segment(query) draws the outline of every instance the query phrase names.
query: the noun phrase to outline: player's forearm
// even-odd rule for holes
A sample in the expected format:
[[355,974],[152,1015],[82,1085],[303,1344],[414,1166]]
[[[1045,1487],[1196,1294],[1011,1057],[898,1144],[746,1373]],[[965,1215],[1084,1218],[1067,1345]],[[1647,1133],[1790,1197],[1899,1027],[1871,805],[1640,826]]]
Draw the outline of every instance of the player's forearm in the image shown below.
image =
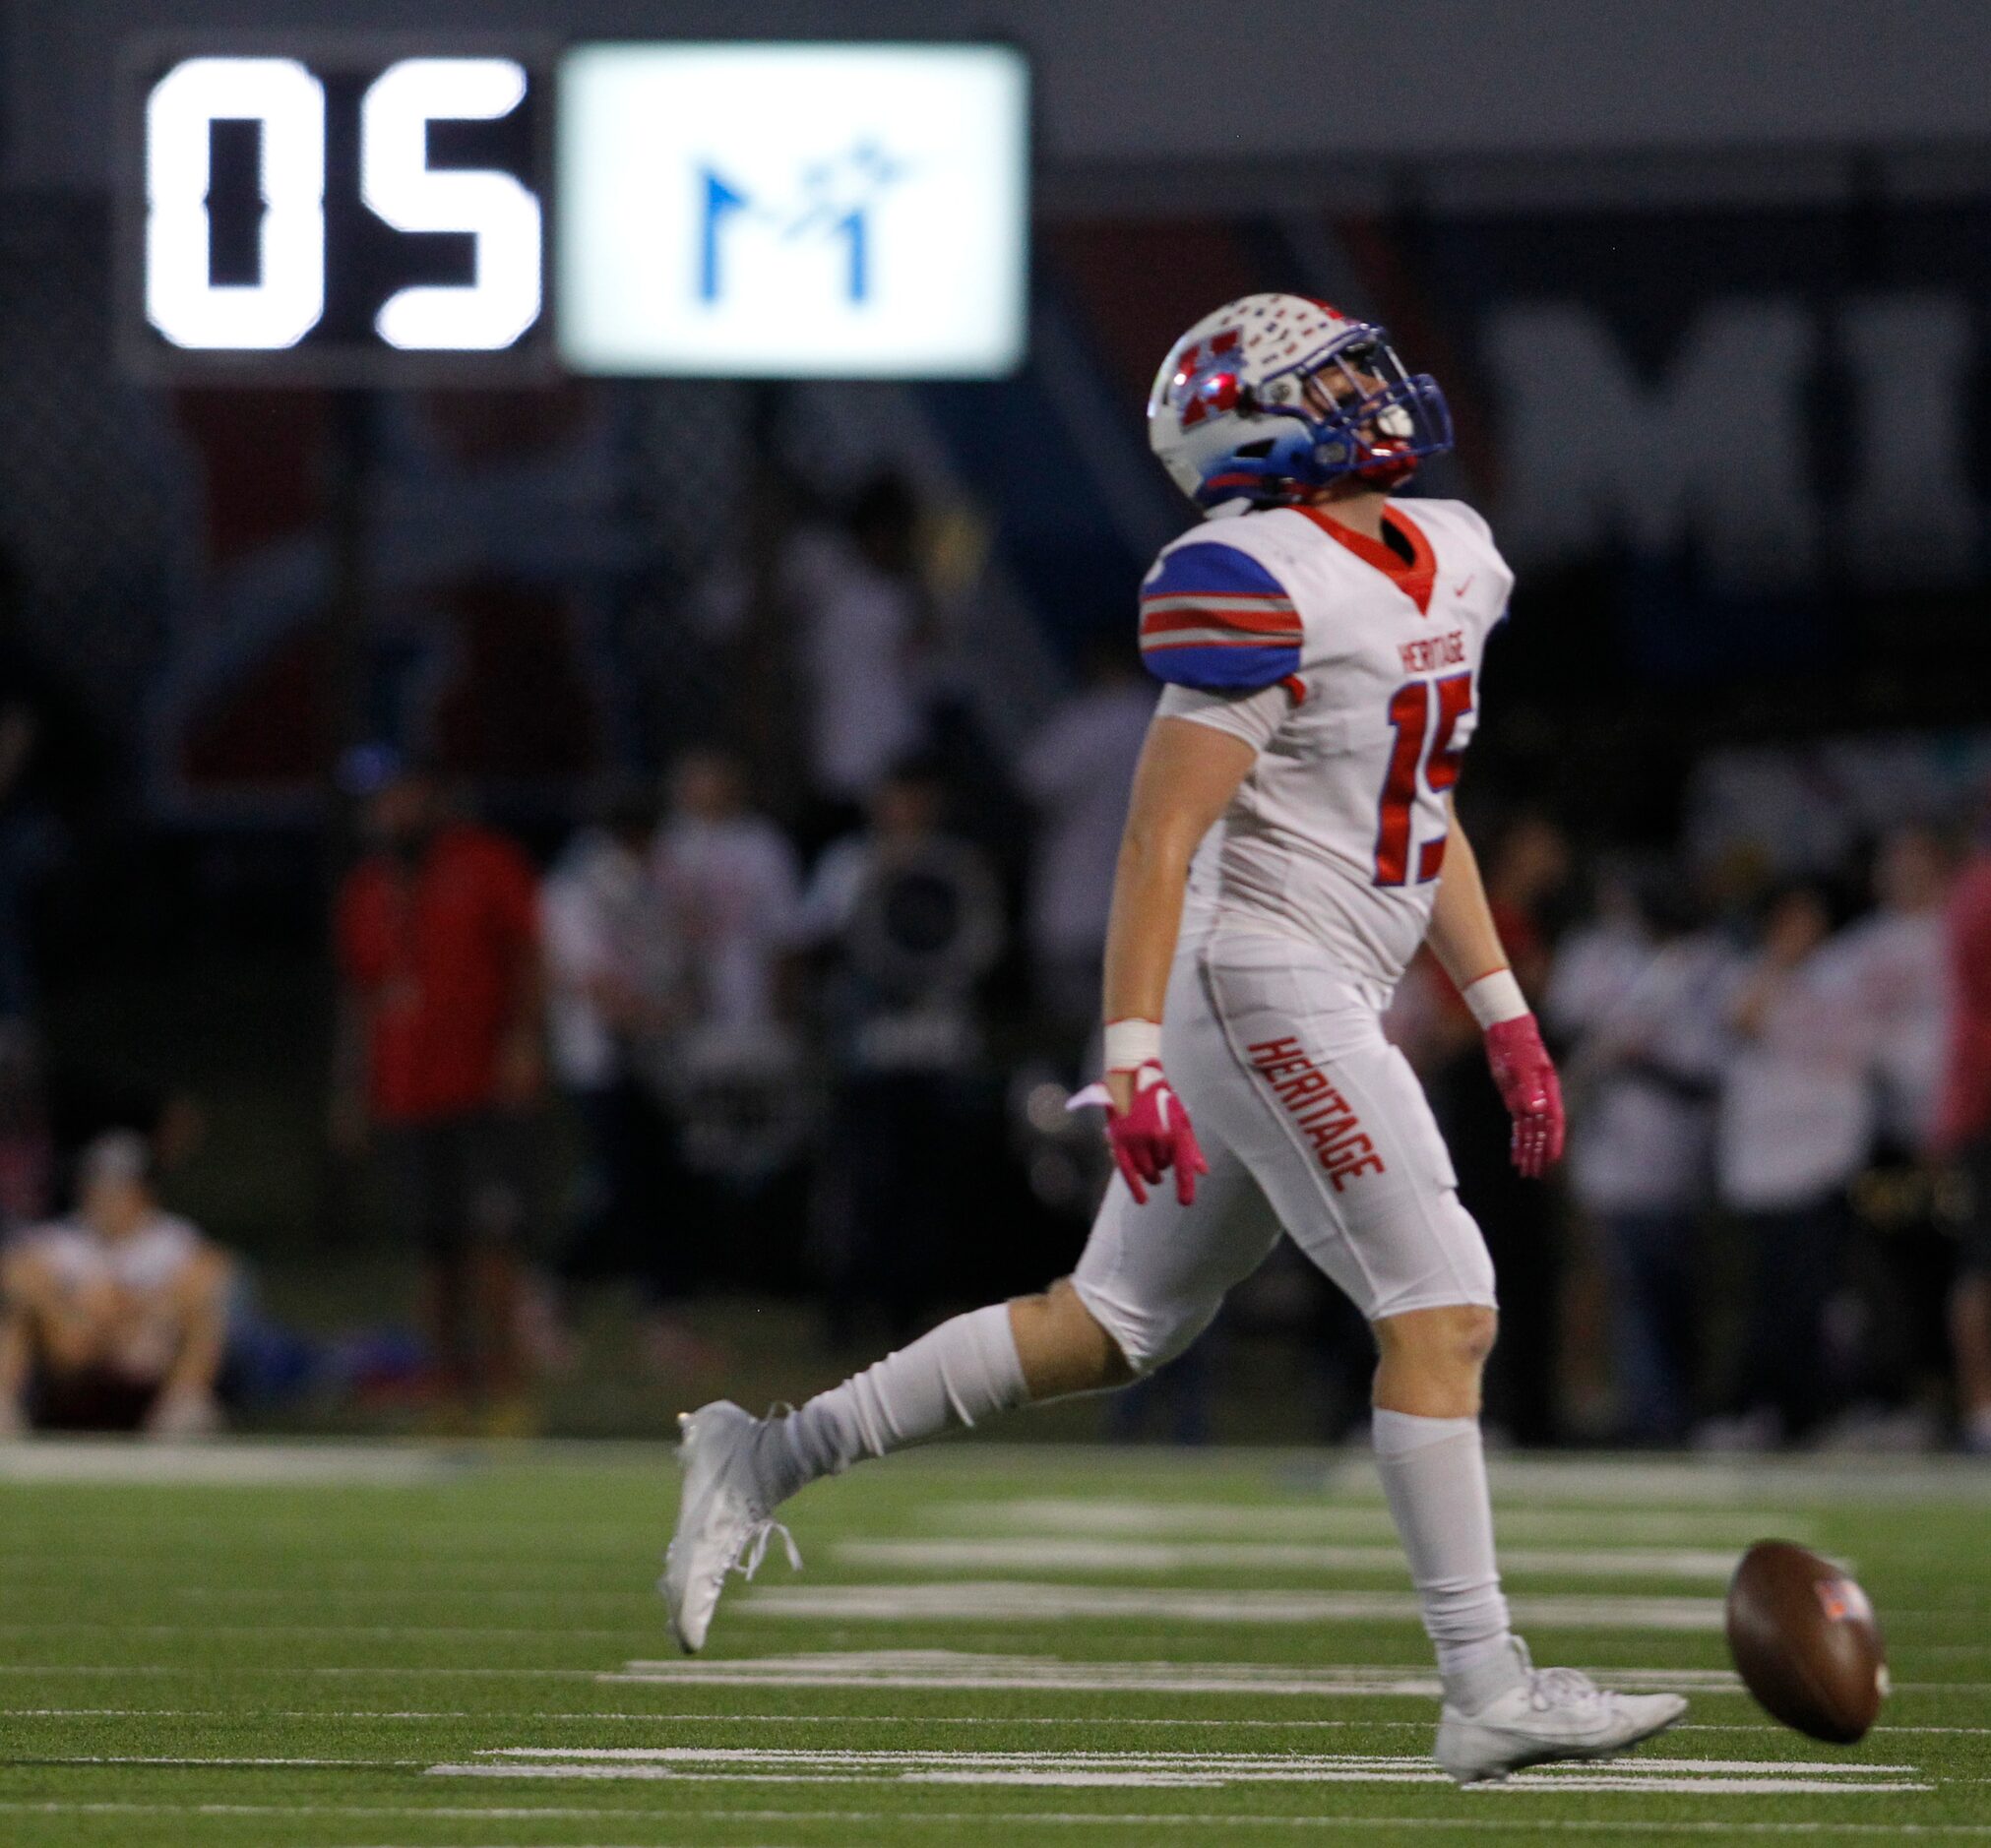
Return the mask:
[[1427,938],[1433,955],[1462,993],[1473,982],[1490,973],[1508,968],[1509,960],[1493,918],[1474,852],[1455,812],[1451,820],[1443,867]]
[[1136,1018],[1160,1020],[1180,925],[1189,864],[1195,843],[1146,837],[1130,826],[1119,852],[1106,946],[1103,978],[1104,1017],[1108,1020]]
[[1177,717],[1158,717],[1151,726],[1135,775],[1117,865],[1106,948],[1103,988],[1105,1018],[1160,1020],[1179,930],[1189,867],[1196,850],[1256,761],[1256,748],[1226,731]]

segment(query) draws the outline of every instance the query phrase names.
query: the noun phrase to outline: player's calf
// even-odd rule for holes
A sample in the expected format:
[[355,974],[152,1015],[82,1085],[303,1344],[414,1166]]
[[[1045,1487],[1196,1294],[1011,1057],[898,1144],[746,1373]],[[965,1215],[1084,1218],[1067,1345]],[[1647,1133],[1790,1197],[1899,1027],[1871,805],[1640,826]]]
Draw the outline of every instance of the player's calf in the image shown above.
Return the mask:
[[[976,1425],[1032,1397],[1010,1306],[995,1305],[951,1320],[781,1419],[759,1419],[722,1400],[682,1419],[679,1459],[684,1475],[679,1512],[660,1583],[675,1638],[688,1653],[701,1647],[728,1572],[755,1569],[774,1531],[773,1509],[810,1481],[955,1429]],[[1054,1289],[1021,1316],[1045,1377],[1079,1379],[1101,1360],[1097,1344],[1085,1338],[1083,1306]]]

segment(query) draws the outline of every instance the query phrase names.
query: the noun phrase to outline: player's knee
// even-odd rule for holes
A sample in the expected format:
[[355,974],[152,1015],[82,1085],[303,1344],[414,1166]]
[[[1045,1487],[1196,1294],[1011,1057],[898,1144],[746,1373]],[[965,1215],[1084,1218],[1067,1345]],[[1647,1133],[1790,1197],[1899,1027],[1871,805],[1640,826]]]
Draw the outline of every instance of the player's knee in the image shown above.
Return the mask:
[[1462,1363],[1476,1373],[1484,1367],[1496,1344],[1498,1325],[1497,1312],[1490,1307],[1478,1305],[1461,1305],[1447,1312],[1454,1320],[1452,1339]]
[[1429,1377],[1476,1380],[1493,1348],[1497,1332],[1497,1313],[1488,1306],[1461,1304],[1412,1311],[1376,1323],[1375,1331],[1384,1364],[1408,1369]]
[[1039,1294],[1014,1299],[1009,1306],[1012,1326],[1027,1386],[1033,1401],[1101,1388],[1133,1381],[1137,1373],[1118,1341],[1092,1315],[1068,1279],[1061,1279]]

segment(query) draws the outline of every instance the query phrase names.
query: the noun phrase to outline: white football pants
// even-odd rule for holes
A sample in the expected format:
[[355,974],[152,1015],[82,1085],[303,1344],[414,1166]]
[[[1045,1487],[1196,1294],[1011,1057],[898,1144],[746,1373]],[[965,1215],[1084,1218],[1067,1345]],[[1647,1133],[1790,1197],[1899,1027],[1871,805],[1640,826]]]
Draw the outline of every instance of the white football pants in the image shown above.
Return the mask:
[[1213,1318],[1227,1290],[1258,1268],[1283,1229],[1371,1322],[1430,1306],[1495,1304],[1492,1266],[1481,1234],[1457,1198],[1455,1173],[1421,1087],[1402,1055],[1385,1040],[1378,1014],[1329,963],[1326,951],[1280,937],[1222,932],[1178,954],[1166,1002],[1162,1053],[1167,1078],[1188,1110],[1212,1172],[1199,1179],[1193,1206],[1179,1205],[1170,1174],[1138,1205],[1116,1172],[1072,1279],[1083,1302],[1136,1369],[1146,1373],[1183,1351]]

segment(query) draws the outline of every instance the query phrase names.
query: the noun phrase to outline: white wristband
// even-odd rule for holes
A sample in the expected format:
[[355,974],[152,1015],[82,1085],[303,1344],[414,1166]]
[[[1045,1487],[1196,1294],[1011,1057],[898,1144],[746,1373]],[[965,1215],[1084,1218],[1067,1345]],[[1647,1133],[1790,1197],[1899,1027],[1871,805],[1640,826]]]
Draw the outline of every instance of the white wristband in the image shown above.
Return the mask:
[[1106,1022],[1103,1031],[1103,1063],[1106,1071],[1133,1071],[1150,1062],[1160,1062],[1161,1026],[1159,1022],[1138,1017],[1129,1017]]
[[1520,986],[1510,969],[1502,968],[1483,975],[1462,989],[1462,998],[1483,1032],[1499,1023],[1525,1016],[1531,1012]]

